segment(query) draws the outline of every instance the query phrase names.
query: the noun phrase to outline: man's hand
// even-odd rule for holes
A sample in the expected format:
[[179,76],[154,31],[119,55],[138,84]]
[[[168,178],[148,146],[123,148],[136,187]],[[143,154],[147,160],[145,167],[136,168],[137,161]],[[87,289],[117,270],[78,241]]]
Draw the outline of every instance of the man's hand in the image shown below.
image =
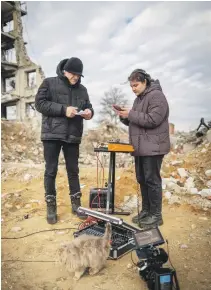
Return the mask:
[[66,116],[69,118],[73,118],[77,113],[77,108],[75,107],[69,106],[68,108],[67,106],[66,112]]
[[122,108],[122,111],[118,111],[120,110],[113,109],[117,114],[118,115],[122,118],[125,118],[123,119],[128,118],[129,113],[131,109]]
[[86,120],[90,120],[92,116],[92,111],[89,109],[85,109],[83,114],[80,115]]

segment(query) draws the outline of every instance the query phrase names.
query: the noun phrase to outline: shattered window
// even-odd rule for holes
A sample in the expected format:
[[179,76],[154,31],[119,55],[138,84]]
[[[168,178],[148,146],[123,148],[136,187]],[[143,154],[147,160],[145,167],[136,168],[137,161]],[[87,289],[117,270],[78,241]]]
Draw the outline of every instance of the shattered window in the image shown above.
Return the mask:
[[5,81],[5,92],[9,92],[15,89],[15,77],[9,77],[11,78],[6,78]]
[[15,63],[16,61],[16,57],[15,50],[13,47],[12,49],[6,50],[5,53],[5,58],[7,62],[11,62]]
[[26,116],[30,118],[32,118],[36,116],[35,105],[35,103],[33,102],[29,103],[26,103]]
[[6,112],[7,120],[15,120],[16,118],[16,105],[12,106],[7,106],[6,108]]
[[3,27],[3,32],[7,32],[7,33],[14,30],[14,21],[13,20],[9,22]]
[[35,87],[36,85],[36,71],[31,71],[33,72],[28,72],[27,75],[27,86],[31,88]]

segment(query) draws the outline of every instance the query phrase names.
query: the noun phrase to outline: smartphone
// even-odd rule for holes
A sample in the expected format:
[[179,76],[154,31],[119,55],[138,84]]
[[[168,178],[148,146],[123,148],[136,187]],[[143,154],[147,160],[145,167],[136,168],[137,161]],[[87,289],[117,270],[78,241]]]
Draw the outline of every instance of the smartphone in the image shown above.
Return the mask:
[[123,109],[119,106],[117,105],[113,105],[114,108],[119,111],[123,111],[125,109]]

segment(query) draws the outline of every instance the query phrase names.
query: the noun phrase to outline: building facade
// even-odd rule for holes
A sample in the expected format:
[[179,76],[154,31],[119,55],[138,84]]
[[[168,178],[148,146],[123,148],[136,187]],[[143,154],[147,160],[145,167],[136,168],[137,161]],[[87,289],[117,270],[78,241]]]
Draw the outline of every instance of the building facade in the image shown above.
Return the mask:
[[26,48],[26,44],[23,38],[23,31],[22,18],[27,14],[25,2],[15,1],[1,1],[1,16],[2,14],[1,23],[1,117],[7,119],[15,119],[21,121],[25,121],[38,115],[34,107],[35,96],[38,88],[45,77],[41,67],[30,60]]

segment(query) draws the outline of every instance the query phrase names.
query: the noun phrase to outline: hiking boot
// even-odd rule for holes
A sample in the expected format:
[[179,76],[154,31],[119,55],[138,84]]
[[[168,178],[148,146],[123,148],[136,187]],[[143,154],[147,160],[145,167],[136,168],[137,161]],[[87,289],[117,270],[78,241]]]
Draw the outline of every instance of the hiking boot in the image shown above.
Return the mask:
[[155,216],[157,215],[151,215],[139,221],[139,227],[144,228],[153,228],[163,225],[163,220],[161,215]]
[[45,199],[47,206],[47,221],[49,224],[53,224],[57,223],[57,209],[56,200],[56,196],[51,195],[47,195]]
[[78,209],[81,205],[81,196],[82,196],[81,192],[78,192],[72,195],[70,195],[72,207],[72,213],[77,215],[79,217],[77,218],[83,219],[87,219],[88,216],[87,215],[82,213],[78,211]]
[[140,213],[132,218],[132,222],[136,224],[138,224],[140,220],[141,220],[146,217],[147,217],[148,213],[148,211],[144,210],[143,209]]

